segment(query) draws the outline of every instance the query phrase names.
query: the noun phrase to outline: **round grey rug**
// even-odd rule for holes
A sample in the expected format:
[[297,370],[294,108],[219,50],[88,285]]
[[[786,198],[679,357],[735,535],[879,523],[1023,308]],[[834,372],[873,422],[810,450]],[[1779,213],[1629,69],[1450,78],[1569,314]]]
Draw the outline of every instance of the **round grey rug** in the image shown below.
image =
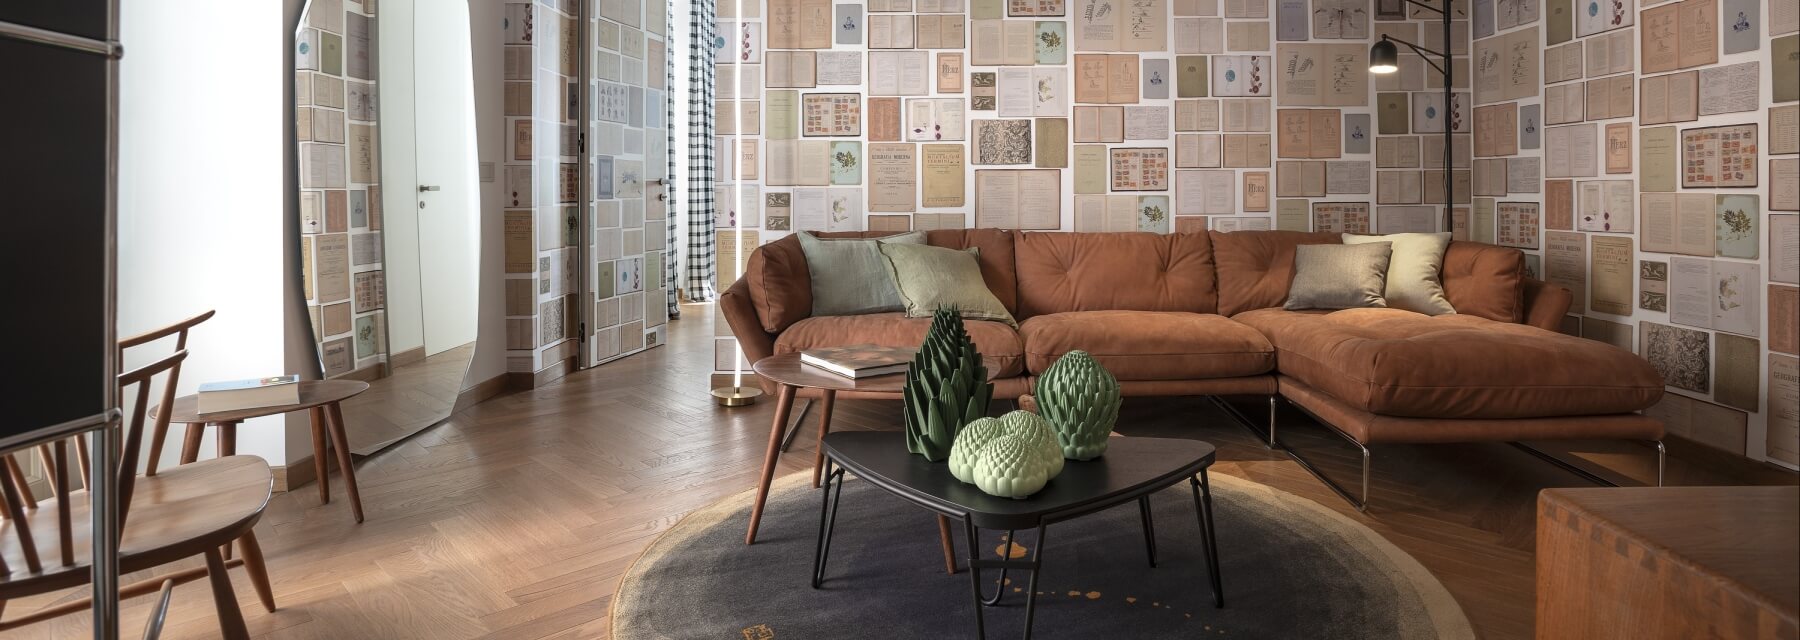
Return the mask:
[[[1157,568],[1148,568],[1138,509],[1133,503],[1049,526],[1033,632],[1043,638],[1193,638],[1198,637],[1473,638],[1468,621],[1449,593],[1418,562],[1367,528],[1301,497],[1214,472],[1211,478],[1226,608],[1213,608],[1192,498],[1185,483],[1152,497],[1158,556]],[[621,639],[700,638],[741,639],[974,637],[974,614],[968,570],[946,575],[934,515],[851,477],[845,484],[822,590],[809,588],[821,497],[810,485],[810,474],[794,474],[775,483],[755,546],[742,544],[754,492],[736,495],[688,515],[654,542],[625,574],[613,605],[613,636]],[[1008,573],[1009,584],[997,585],[998,571],[983,570],[989,594],[998,585],[1006,591],[1002,604],[985,609],[988,638],[1014,638],[1023,630],[1026,575]],[[990,558],[1009,551],[999,532],[983,532],[981,551]],[[952,524],[960,567],[967,563],[961,525]],[[1020,532],[1014,554],[1037,547],[1033,532]]]

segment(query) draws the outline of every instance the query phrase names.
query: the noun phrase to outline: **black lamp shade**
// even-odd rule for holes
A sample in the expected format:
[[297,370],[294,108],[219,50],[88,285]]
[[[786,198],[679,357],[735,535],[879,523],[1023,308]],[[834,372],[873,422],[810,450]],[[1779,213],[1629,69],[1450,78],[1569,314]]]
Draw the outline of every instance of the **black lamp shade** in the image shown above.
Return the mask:
[[1369,72],[1377,74],[1384,74],[1396,72],[1398,55],[1397,48],[1393,43],[1385,37],[1372,46],[1369,55]]

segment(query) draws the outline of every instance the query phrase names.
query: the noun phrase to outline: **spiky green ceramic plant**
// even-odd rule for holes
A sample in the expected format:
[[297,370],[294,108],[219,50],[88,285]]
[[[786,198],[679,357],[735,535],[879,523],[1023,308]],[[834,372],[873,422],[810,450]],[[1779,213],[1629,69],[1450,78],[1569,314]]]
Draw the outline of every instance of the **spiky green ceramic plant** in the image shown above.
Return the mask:
[[1116,421],[1121,400],[1119,386],[1115,378],[1086,352],[1077,350],[1068,352],[1049,367],[1037,381],[1034,399],[1039,412],[1055,430],[1065,457],[1076,460],[1090,460],[1103,454]]
[[963,482],[974,484],[985,493],[1001,497],[1022,498],[1040,490],[1063,470],[1064,460],[1056,435],[1048,422],[1038,415],[1023,411],[1013,411],[999,418],[982,418],[967,425],[955,439],[949,458],[949,464],[952,475]]
[[954,308],[940,308],[935,312],[925,339],[907,372],[903,392],[904,405],[903,414],[908,449],[933,461],[945,460],[962,426],[985,416],[993,390],[981,358],[964,326],[959,311]]

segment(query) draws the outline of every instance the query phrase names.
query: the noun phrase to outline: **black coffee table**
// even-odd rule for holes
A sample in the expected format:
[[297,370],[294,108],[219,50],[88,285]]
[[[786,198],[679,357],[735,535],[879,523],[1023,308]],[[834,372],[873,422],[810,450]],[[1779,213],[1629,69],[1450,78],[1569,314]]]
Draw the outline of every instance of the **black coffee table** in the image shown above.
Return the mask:
[[[825,486],[812,581],[814,589],[822,586],[838,501],[846,472],[930,511],[963,521],[979,637],[986,635],[982,608],[1000,603],[1007,569],[1030,570],[1026,610],[1025,638],[1030,636],[1047,525],[1093,513],[1134,500],[1138,501],[1150,566],[1155,567],[1155,538],[1148,496],[1186,480],[1192,488],[1216,608],[1224,606],[1207,470],[1216,457],[1213,445],[1195,440],[1155,438],[1113,438],[1104,456],[1088,462],[1067,461],[1064,470],[1042,490],[1028,498],[1017,500],[992,496],[954,478],[944,462],[933,463],[908,451],[901,432],[840,432],[827,435],[822,441],[825,458]],[[1029,560],[980,558],[978,537],[979,529],[1006,530],[1010,542],[1014,531],[1035,528],[1038,541]],[[981,569],[1001,569],[1001,588],[990,598],[984,596]]]

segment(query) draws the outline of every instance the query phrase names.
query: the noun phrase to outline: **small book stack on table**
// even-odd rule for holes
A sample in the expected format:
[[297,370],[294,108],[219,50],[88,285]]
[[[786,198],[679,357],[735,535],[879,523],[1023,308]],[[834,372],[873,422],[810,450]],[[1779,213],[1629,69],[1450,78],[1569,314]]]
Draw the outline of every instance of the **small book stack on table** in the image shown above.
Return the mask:
[[905,372],[915,355],[916,349],[870,345],[853,345],[849,346],[808,350],[801,352],[801,360],[803,364],[847,378],[858,379]]
[[197,397],[197,412],[203,414],[295,404],[299,403],[299,375],[285,375],[272,377],[207,383],[199,385]]

